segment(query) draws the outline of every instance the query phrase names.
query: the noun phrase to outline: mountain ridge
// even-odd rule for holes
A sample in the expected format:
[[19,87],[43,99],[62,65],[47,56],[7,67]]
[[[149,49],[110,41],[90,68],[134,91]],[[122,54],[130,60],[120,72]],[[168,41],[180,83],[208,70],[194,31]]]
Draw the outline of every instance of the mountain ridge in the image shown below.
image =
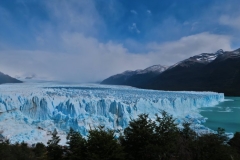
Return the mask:
[[228,96],[240,96],[240,48],[233,51],[224,51],[221,49],[214,53],[203,53],[191,57],[177,63],[171,66],[159,74],[157,74],[140,83],[134,84],[134,82],[126,84],[132,86],[145,89],[163,90],[178,91],[208,91],[221,92]]
[[22,83],[22,81],[16,79],[8,75],[1,72],[0,73],[0,84],[9,83]]
[[169,67],[166,66],[158,65],[154,65],[142,70],[141,69],[133,71],[128,70],[119,74],[114,75],[102,81],[101,84],[121,85],[128,85],[132,86],[137,87],[143,83],[145,83],[152,78],[158,75],[164,71]]

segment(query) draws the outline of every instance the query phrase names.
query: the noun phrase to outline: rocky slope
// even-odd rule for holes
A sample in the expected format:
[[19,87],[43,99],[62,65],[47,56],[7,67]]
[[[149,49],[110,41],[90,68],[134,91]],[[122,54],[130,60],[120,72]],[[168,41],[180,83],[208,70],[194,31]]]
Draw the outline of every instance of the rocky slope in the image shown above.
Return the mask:
[[9,76],[10,75],[3,74],[1,71],[0,73],[0,84],[7,83],[20,83],[22,82],[18,80]]
[[233,51],[226,51],[220,50],[215,53],[204,53],[190,58],[180,62],[170,68],[161,74],[144,84],[139,87],[143,88],[162,90],[185,90],[190,91],[188,90],[201,91],[209,91],[222,92],[226,95],[233,96],[240,96],[240,49]]
[[[191,57],[180,62],[168,68],[167,67],[159,66],[159,69],[156,69],[156,72],[148,69],[143,70],[131,71],[127,71],[123,73],[112,76],[102,82],[104,84],[127,85],[147,89],[163,90],[180,91],[208,91],[221,92],[228,96],[240,96],[240,49],[232,51],[226,51],[220,50],[214,53],[204,53]],[[155,68],[154,66],[151,67]]]
[[101,84],[121,85],[127,85],[137,87],[141,86],[141,85],[146,83],[151,79],[155,77],[167,69],[167,68],[168,67],[159,65],[155,65],[150,67],[149,67],[143,70],[130,71],[126,71],[120,74],[114,75],[102,81]]

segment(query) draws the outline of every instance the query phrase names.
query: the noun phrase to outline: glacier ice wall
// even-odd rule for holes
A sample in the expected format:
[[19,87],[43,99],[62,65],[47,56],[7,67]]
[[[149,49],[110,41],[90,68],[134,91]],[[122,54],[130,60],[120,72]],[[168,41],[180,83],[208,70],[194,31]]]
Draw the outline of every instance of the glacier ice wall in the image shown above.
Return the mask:
[[115,129],[123,129],[128,126],[129,120],[135,118],[142,113],[147,113],[152,118],[162,110],[166,111],[174,117],[180,123],[184,120],[189,119],[196,124],[201,124],[205,119],[199,113],[198,109],[201,107],[212,106],[224,100],[224,95],[220,93],[208,92],[173,92],[145,90],[128,87],[93,85],[73,85],[51,84],[15,84],[11,85],[4,85],[0,86],[0,133],[4,136],[9,137],[12,142],[21,141],[31,142],[42,141],[48,137],[53,129],[57,128],[63,136],[66,132],[71,127],[78,131],[86,137],[89,129],[103,124],[106,128]]

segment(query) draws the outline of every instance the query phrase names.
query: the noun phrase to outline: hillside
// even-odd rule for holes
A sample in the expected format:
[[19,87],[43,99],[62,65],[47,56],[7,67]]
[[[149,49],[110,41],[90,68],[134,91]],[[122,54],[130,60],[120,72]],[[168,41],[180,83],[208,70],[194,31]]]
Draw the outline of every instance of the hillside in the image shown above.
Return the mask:
[[157,76],[161,73],[167,69],[167,67],[165,66],[159,65],[156,65],[149,67],[143,70],[130,71],[126,71],[120,74],[114,75],[102,81],[101,84],[121,85],[125,85],[137,87],[141,86],[141,85],[146,83],[153,78]]
[[127,85],[147,89],[161,90],[180,91],[208,91],[221,92],[228,96],[240,96],[240,49],[232,51],[227,51],[219,50],[214,53],[203,53],[189,58],[179,62],[174,65],[167,68],[162,66],[161,70],[151,71],[151,69],[148,71],[142,70],[132,71],[128,71],[110,77],[104,80],[101,84]]
[[170,68],[164,72],[160,75],[152,79],[146,83],[141,86],[141,88],[162,90],[173,90],[177,91],[181,90],[192,91],[209,91],[222,92],[226,94],[224,95],[231,96],[240,96],[240,49],[230,52],[223,52],[223,51],[219,54],[215,54],[216,56],[211,60],[200,60],[195,57],[192,57]]
[[22,82],[16,79],[9,76],[10,75],[3,74],[1,71],[0,73],[0,84],[9,83],[22,83]]

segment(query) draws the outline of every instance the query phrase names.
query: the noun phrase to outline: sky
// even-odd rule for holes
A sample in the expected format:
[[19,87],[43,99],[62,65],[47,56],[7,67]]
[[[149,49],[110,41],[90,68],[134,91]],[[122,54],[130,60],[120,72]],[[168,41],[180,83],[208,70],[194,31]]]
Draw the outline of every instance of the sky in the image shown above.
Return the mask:
[[170,66],[182,60],[201,53],[213,53],[220,49],[228,51],[240,48],[240,12],[239,8],[240,4],[240,0],[0,0],[0,71],[15,77],[24,77],[34,75],[40,79],[82,83],[87,82],[98,82],[112,75],[128,70],[142,69],[157,64]]

